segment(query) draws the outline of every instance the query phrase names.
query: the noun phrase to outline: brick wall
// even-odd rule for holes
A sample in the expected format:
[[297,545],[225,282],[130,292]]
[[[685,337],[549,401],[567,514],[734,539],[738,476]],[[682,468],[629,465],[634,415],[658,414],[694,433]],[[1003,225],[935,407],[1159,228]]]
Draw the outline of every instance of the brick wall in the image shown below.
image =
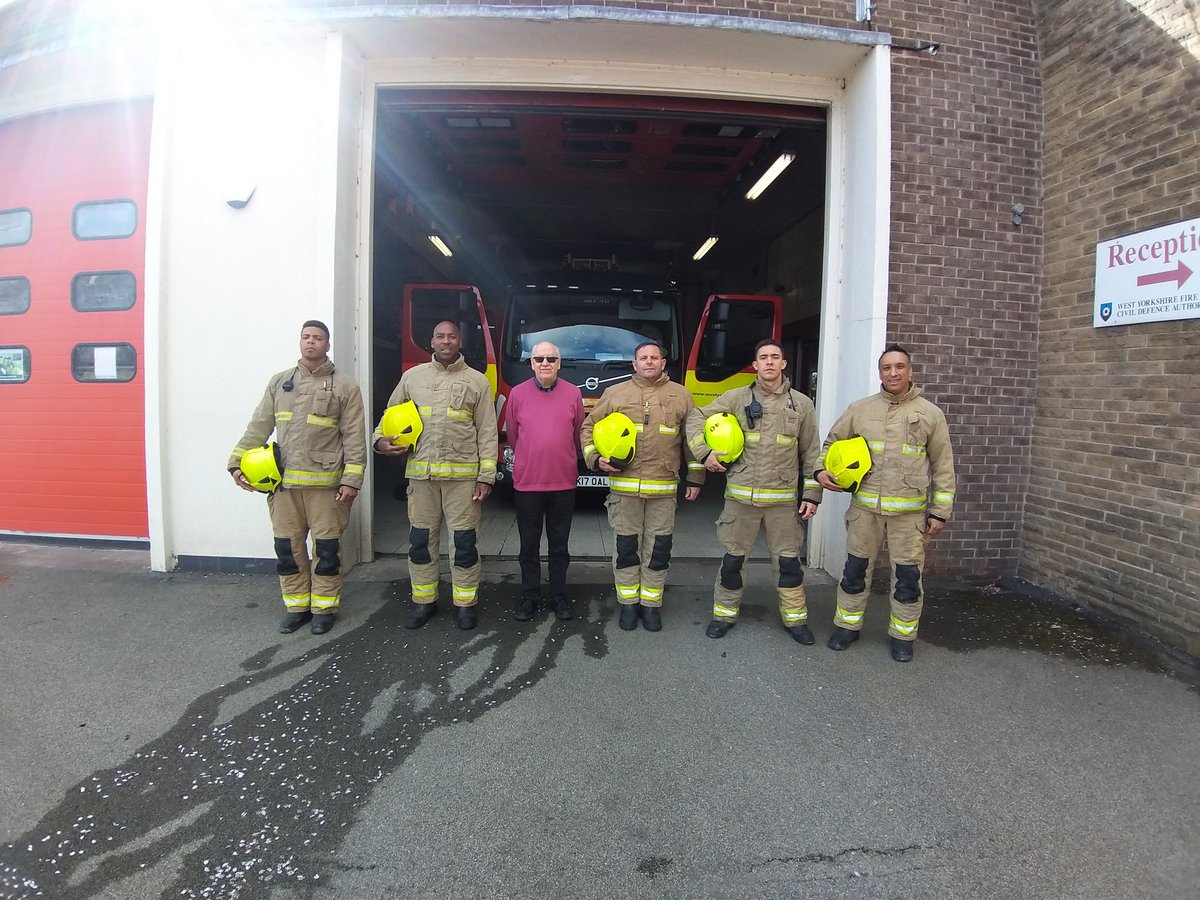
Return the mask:
[[1046,241],[1037,410],[1034,421],[1033,464],[1019,573],[1025,578],[1107,614],[1129,620],[1193,654],[1200,654],[1200,478],[1200,320],[1092,328],[1094,244],[1128,233],[1200,217],[1200,155],[1196,151],[1200,122],[1200,69],[1196,5],[1186,0],[1145,0],[1142,13],[1123,0],[1066,0],[1045,6],[1040,23],[1046,115],[1045,207]]

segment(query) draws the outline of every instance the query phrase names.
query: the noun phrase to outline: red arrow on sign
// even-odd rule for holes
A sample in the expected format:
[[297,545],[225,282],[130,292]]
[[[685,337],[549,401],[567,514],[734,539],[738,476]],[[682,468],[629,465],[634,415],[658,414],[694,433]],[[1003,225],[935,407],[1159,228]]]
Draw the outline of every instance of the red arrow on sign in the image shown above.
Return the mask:
[[1162,272],[1138,276],[1137,283],[1138,287],[1167,282],[1177,280],[1177,288],[1181,287],[1193,273],[1183,262],[1179,261],[1175,270],[1170,270]]

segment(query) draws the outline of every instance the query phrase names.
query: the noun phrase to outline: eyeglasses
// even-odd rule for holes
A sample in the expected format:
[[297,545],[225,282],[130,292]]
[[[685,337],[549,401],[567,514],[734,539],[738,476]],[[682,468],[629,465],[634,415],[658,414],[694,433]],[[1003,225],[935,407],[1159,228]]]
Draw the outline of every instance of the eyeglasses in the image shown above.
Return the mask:
[[536,363],[555,363],[559,361],[559,356],[532,356],[532,361]]

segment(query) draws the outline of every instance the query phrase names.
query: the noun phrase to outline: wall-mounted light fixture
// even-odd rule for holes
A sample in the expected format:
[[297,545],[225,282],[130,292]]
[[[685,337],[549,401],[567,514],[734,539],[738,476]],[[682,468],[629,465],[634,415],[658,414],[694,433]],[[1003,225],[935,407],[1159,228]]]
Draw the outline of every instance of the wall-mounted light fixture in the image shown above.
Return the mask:
[[910,42],[895,40],[890,44],[893,49],[924,53],[930,56],[936,55],[940,49],[940,44],[935,42],[927,41],[916,41]]
[[756,200],[795,159],[795,153],[782,153],[750,189],[745,196],[748,200]]
[[693,255],[693,261],[700,261],[712,248],[718,242],[719,238],[714,235],[708,237],[698,248]]
[[1014,226],[1020,226],[1023,221],[1023,216],[1025,212],[1025,206],[1018,202],[1012,205],[1010,211],[1012,216],[1011,221]]
[[436,234],[428,234],[428,239],[442,255],[448,258],[454,256],[451,250],[446,244],[440,236]]

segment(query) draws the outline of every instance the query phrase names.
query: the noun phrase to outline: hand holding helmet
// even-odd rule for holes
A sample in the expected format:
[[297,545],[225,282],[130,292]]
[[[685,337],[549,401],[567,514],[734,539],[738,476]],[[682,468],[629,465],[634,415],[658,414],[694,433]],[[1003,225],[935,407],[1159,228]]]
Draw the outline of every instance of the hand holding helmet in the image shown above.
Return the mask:
[[385,455],[403,455],[410,451],[419,438],[423,430],[423,424],[415,404],[411,399],[403,403],[387,408],[382,416],[379,429],[383,435],[375,444],[375,451]]
[[745,440],[744,433],[736,417],[729,413],[723,412],[711,415],[705,420],[704,433],[705,442],[713,452],[705,459],[705,466],[711,471],[718,472],[725,471],[725,466],[737,460],[744,450]]
[[595,424],[593,431],[593,439],[596,449],[601,456],[600,465],[603,470],[606,462],[613,472],[626,468],[634,458],[636,447],[636,427],[631,419],[623,413],[615,412],[606,416]]

